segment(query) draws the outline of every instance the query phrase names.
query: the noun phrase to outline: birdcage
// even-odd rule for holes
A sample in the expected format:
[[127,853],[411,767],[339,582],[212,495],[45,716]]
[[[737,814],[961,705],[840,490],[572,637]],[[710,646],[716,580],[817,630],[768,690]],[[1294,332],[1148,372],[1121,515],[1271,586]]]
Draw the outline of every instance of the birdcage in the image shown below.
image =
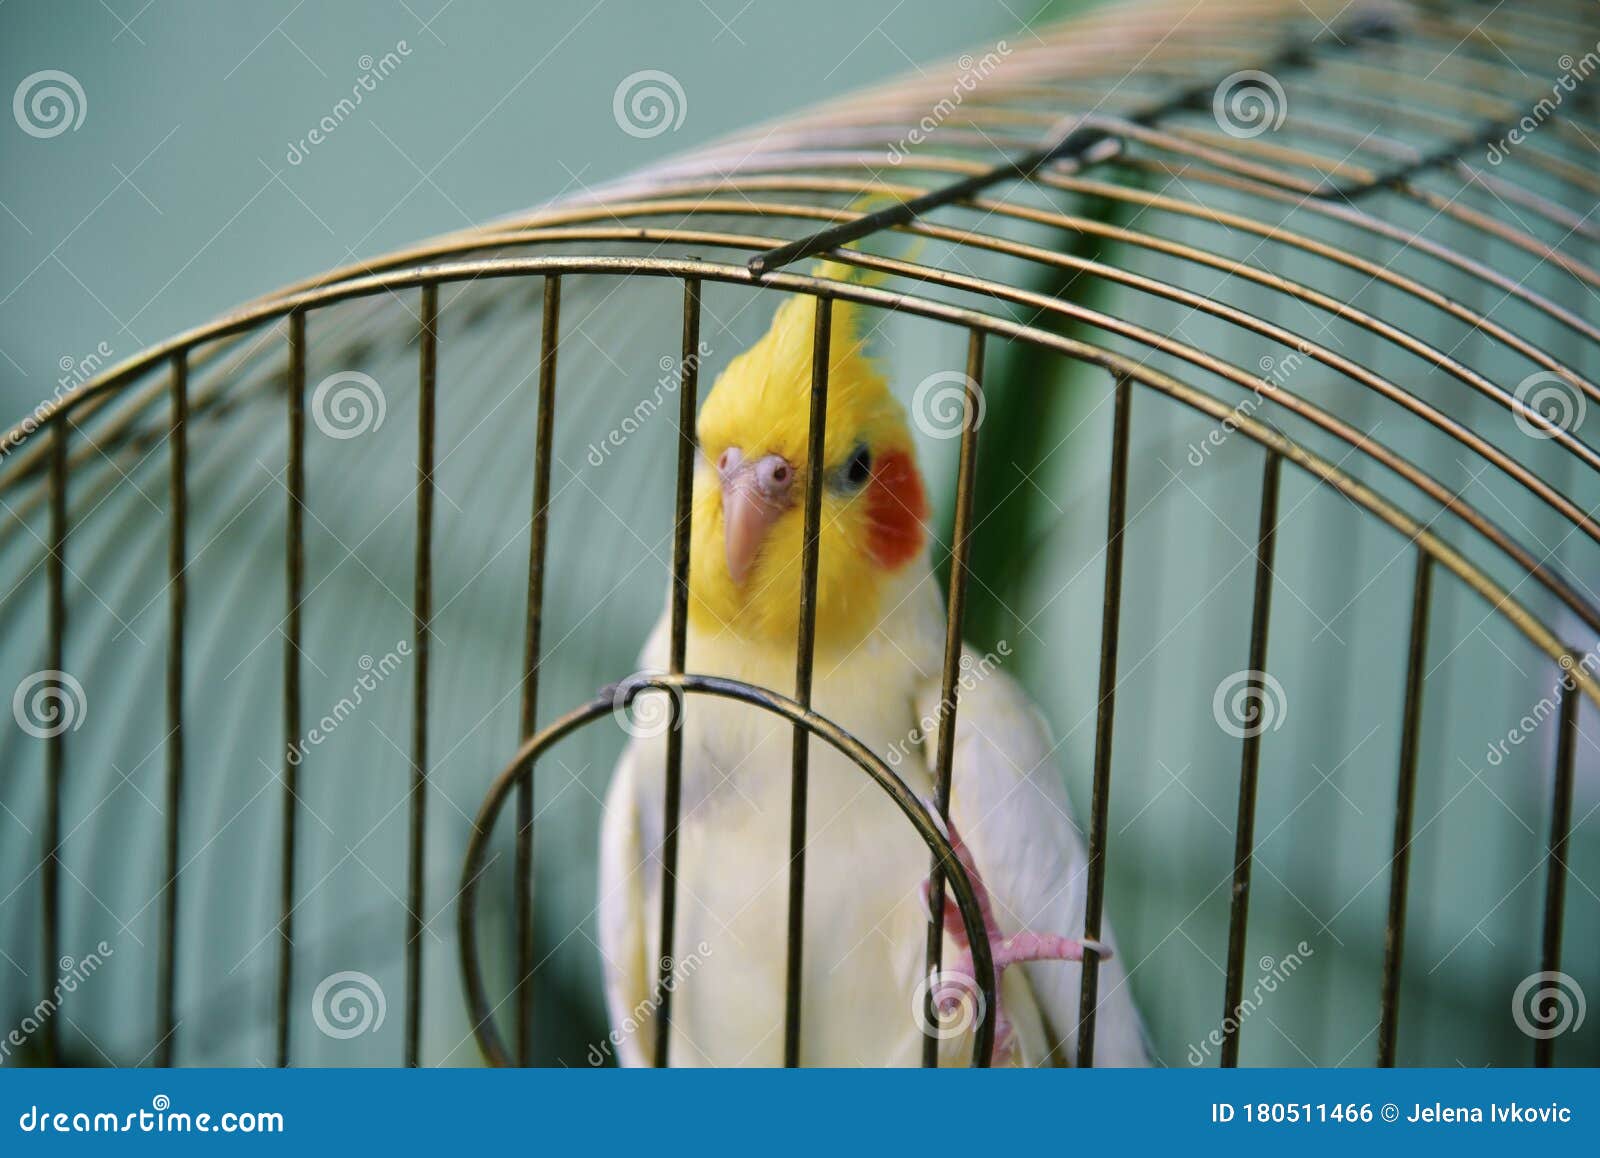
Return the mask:
[[[1077,483],[1102,505],[1071,520],[1092,530],[1098,638],[1040,643],[1051,665],[1082,658],[1088,686],[1086,939],[1099,936],[1119,832],[1109,819],[1127,775],[1116,725],[1197,705],[1222,725],[1234,809],[1221,881],[1227,933],[1213,998],[1221,1065],[1239,1063],[1264,752],[1286,707],[1268,632],[1282,617],[1285,577],[1337,569],[1317,543],[1352,519],[1380,545],[1381,640],[1343,678],[1382,683],[1399,741],[1369,765],[1387,800],[1387,846],[1364,867],[1383,913],[1348,950],[1378,962],[1362,1061],[1397,1062],[1406,925],[1431,896],[1408,888],[1430,760],[1423,711],[1439,658],[1438,599],[1454,600],[1450,652],[1481,634],[1504,659],[1482,677],[1518,716],[1528,685],[1551,689],[1515,736],[1474,738],[1505,760],[1541,760],[1539,855],[1518,885],[1542,889],[1539,944],[1495,946],[1505,976],[1562,977],[1583,699],[1597,702],[1596,451],[1580,432],[1596,362],[1596,12],[1575,0],[1523,6],[1226,0],[1194,7],[1157,1],[1108,7],[742,135],[595,191],[292,286],[94,374],[11,429],[1,470],[7,665],[21,731],[6,736],[4,804],[32,841],[8,840],[12,908],[6,940],[31,953],[29,985],[45,998],[89,912],[127,908],[100,901],[61,850],[82,825],[143,826],[132,867],[110,872],[148,900],[147,1059],[170,1064],[229,1017],[228,980],[181,968],[187,945],[223,937],[238,897],[185,874],[246,808],[274,810],[245,875],[273,881],[269,1061],[291,1064],[303,1011],[306,800],[331,773],[316,750],[344,720],[307,703],[308,626],[321,584],[307,568],[317,488],[406,521],[406,550],[364,570],[405,610],[409,743],[353,726],[338,738],[342,764],[385,763],[408,777],[384,814],[405,862],[382,886],[403,916],[403,1062],[423,1061],[424,963],[437,915],[453,909],[467,1020],[486,1061],[525,1064],[535,1051],[536,910],[556,883],[535,877],[535,788],[561,743],[655,691],[689,714],[700,696],[735,698],[794,726],[784,1062],[801,1062],[809,736],[840,751],[897,804],[929,850],[934,896],[949,887],[972,937],[977,984],[993,1010],[995,977],[973,891],[944,829],[974,535],[1015,482],[983,474],[1006,453],[984,421],[996,358],[1024,367],[1035,402],[1080,406]],[[947,535],[948,625],[932,807],[877,753],[810,708],[820,471],[809,478],[795,687],[774,690],[684,669],[689,501],[708,293],[734,318],[794,293],[817,297],[815,349],[826,351],[834,303],[857,303],[943,359],[915,405],[935,408],[953,487]],[[613,417],[636,413],[633,393],[566,399],[561,371],[577,358],[612,360],[585,321],[619,287],[652,286],[649,310],[683,332],[663,360],[665,453],[639,468],[656,494],[674,479],[668,559],[673,663],[666,673],[615,672],[597,695],[551,702],[547,589],[592,543],[552,533],[559,400]],[[518,712],[503,771],[464,774],[482,800],[447,866],[427,836],[440,804],[437,710],[440,534],[458,508],[438,505],[440,428],[469,434],[486,426],[519,431],[529,477],[478,486],[472,503],[527,512],[520,622],[493,613],[517,669],[493,702]],[[1130,480],[1159,456],[1137,436],[1145,421],[1201,471],[1226,456],[1251,474],[1249,487],[1168,475],[1204,505],[1203,492],[1254,527],[1241,535],[1220,515],[1198,538],[1240,548],[1218,587],[1250,591],[1245,631],[1226,626],[1232,684],[1184,667],[1142,689],[1121,639],[1157,612],[1174,558],[1131,532]],[[251,615],[252,663],[278,666],[277,758],[233,761],[207,736],[275,716],[274,697],[197,650]],[[670,1023],[681,739],[669,729],[658,1016]],[[75,787],[105,763],[121,783],[161,768],[160,822],[97,814],[104,800]],[[133,685],[118,731],[78,754],[100,671]],[[1076,1029],[1078,1064],[1093,1065],[1099,969],[1088,952]],[[674,92],[659,84],[618,105],[619,118],[672,118]],[[514,884],[490,903],[512,916],[486,967],[483,893],[497,878]],[[813,359],[812,456],[824,441],[829,361]],[[232,536],[247,564],[226,576],[207,572],[210,542]],[[505,569],[504,546],[454,544],[449,559]],[[387,443],[318,464],[307,460],[376,434],[389,414]],[[821,254],[874,279],[822,276],[807,260]],[[980,1018],[971,1060],[987,1065],[995,1026]],[[605,457],[649,456],[617,438],[590,444]],[[1536,1032],[1528,1056],[1550,1065],[1558,1037]],[[56,1061],[60,1021],[43,1020],[42,1060]],[[1583,918],[1580,969],[1593,965],[1593,913]],[[532,394],[485,394],[485,384],[510,380]],[[96,624],[93,649],[73,643],[82,623]]]

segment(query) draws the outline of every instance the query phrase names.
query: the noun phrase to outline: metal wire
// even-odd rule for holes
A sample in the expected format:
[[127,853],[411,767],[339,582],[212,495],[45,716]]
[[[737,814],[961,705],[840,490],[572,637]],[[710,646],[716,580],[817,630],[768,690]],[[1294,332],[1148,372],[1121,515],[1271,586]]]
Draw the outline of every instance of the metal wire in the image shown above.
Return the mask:
[[[1089,829],[1084,936],[1087,941],[1099,941],[1102,932],[1117,674],[1132,393],[1131,381],[1122,375],[1116,379],[1109,478],[1104,588],[1094,747],[1093,780]],[[1080,1066],[1093,1066],[1098,998],[1099,954],[1091,950],[1084,954],[1080,991],[1078,1059]]]
[[[804,727],[795,725],[792,749],[784,1039],[784,1066],[799,1066],[800,1048],[805,898],[805,882],[810,738]],[[802,709],[810,710],[815,629],[821,505],[824,472],[815,466],[806,472],[802,574],[799,602],[795,688],[795,701]],[[808,419],[808,463],[819,464],[824,461],[829,373],[831,362],[832,300],[823,296],[815,301],[810,408]]]
[[[64,421],[56,423],[49,439],[49,466],[50,543],[47,568],[49,649],[48,662],[52,670],[64,670],[64,644],[66,627],[65,560],[69,527],[67,460],[68,424]],[[42,977],[52,977],[58,967],[60,934],[60,864],[62,783],[65,765],[65,731],[59,730],[47,739],[45,820],[41,863]],[[44,1027],[43,1051],[45,1064],[55,1064],[59,1035],[53,1018]]]
[[171,371],[170,480],[172,511],[169,542],[169,633],[167,655],[167,738],[165,742],[167,765],[165,877],[162,920],[162,954],[159,966],[161,988],[158,997],[158,1059],[161,1066],[172,1066],[176,1021],[175,1004],[178,922],[178,881],[180,873],[180,821],[183,797],[184,757],[183,714],[187,547],[187,458],[188,384],[186,355],[174,354]]
[[[684,674],[687,642],[693,458],[696,452],[695,411],[697,407],[701,294],[701,279],[691,276],[684,279],[683,332],[679,390],[680,404],[677,429],[677,493],[674,521],[670,608],[669,674]],[[682,730],[674,726],[667,734],[663,832],[661,897],[658,922],[658,970],[654,996],[657,1013],[655,1064],[661,1068],[669,1064],[673,989],[678,846],[682,775]],[[681,711],[681,705],[674,701],[673,712]]]
[[[285,752],[293,752],[301,734],[301,618],[303,602],[304,551],[306,316],[302,309],[289,312],[288,454],[287,471],[286,603],[283,704]],[[280,1067],[289,1065],[291,1042],[291,1010],[293,979],[293,935],[296,889],[298,794],[298,760],[287,757],[283,771],[283,820],[281,862],[277,1012],[277,1062]]]
[[422,287],[419,327],[419,383],[416,533],[413,606],[413,686],[407,911],[406,960],[406,1007],[404,1065],[415,1067],[419,1062],[423,982],[422,959],[425,901],[425,851],[428,775],[429,664],[432,609],[434,462],[438,336],[438,287],[429,285]]
[[[1250,887],[1254,854],[1254,831],[1262,731],[1252,728],[1243,737],[1237,818],[1235,828],[1235,852],[1225,985],[1226,998],[1222,1016],[1223,1036],[1221,1063],[1224,1067],[1237,1066],[1241,1021],[1237,1014],[1242,991]],[[1267,642],[1273,581],[1273,560],[1277,527],[1281,458],[1270,450],[1265,457],[1260,504],[1260,519],[1255,550],[1256,565],[1247,677],[1253,694],[1259,698],[1267,669]]]
[[1378,1066],[1392,1066],[1395,1059],[1400,978],[1405,936],[1406,908],[1421,722],[1423,685],[1431,594],[1432,562],[1425,554],[1417,554],[1411,614],[1391,868],[1388,918],[1385,931],[1385,954],[1378,1034]]
[[[524,741],[532,737],[537,728],[539,671],[541,661],[545,565],[547,546],[556,379],[559,347],[561,278],[554,275],[546,279],[542,314],[534,487],[532,505],[520,734]],[[517,834],[514,901],[517,945],[517,1058],[522,1065],[529,1063],[533,1047],[532,1001],[533,997],[534,942],[532,884],[534,856],[534,783],[531,764],[528,778],[518,788],[516,812]]]
[[[982,387],[985,343],[983,333],[975,330],[970,334],[962,400],[963,409],[957,479],[957,502],[953,527],[944,660],[937,724],[938,734],[934,771],[936,808],[941,819],[948,825],[951,793],[959,689],[957,685],[962,649],[962,628],[970,569],[971,527],[976,486],[977,426]],[[926,976],[938,976],[942,970],[943,924],[946,864],[936,856],[930,868],[928,893],[930,917],[926,953]],[[938,1065],[938,1039],[931,1028],[924,1033],[923,1065],[931,1068]],[[924,1007],[925,1025],[932,1027],[939,1025],[931,986]]]
[[[829,720],[770,690],[720,677],[671,673],[658,676],[638,675],[628,683],[626,702],[653,688],[668,693],[678,714],[685,694],[705,694],[743,702],[788,719],[843,754],[889,795],[938,860],[947,866],[950,887],[972,945],[974,983],[985,1009],[995,1009],[996,976],[977,896],[938,820],[878,755]],[[458,932],[467,998],[474,1034],[487,1060],[496,1065],[509,1065],[509,1056],[495,1023],[478,952],[476,921],[477,894],[487,860],[489,835],[513,787],[524,778],[534,758],[578,729],[617,710],[617,690],[609,687],[593,700],[553,722],[527,743],[492,785],[475,820],[461,877]],[[987,1067],[993,1051],[994,1018],[982,1017],[974,1028],[972,1065]],[[657,1057],[666,1052],[663,1042],[671,1023],[657,1011]],[[670,986],[661,991],[670,998]]]
[[[1543,927],[1541,970],[1546,973],[1560,972],[1568,863],[1567,848],[1570,835],[1575,754],[1577,739],[1578,696],[1574,690],[1563,685],[1560,705],[1558,742],[1551,814]],[[1535,1061],[1537,1066],[1551,1066],[1554,1055],[1554,1034],[1536,1038]]]

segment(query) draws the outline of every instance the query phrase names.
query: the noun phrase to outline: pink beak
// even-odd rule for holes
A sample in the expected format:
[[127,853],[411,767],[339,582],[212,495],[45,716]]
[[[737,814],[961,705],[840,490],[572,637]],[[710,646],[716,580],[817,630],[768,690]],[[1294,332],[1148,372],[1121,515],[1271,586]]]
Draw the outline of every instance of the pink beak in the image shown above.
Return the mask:
[[792,506],[796,469],[782,456],[770,454],[751,462],[744,462],[742,450],[730,447],[721,454],[717,464],[722,486],[726,558],[729,574],[736,585],[743,585],[771,527],[782,514]]

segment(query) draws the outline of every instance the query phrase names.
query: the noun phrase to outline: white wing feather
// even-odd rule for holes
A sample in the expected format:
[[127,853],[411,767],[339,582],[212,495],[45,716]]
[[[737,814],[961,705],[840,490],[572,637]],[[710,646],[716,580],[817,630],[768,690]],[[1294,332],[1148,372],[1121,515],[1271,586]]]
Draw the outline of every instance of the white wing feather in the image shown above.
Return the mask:
[[[1017,684],[1002,672],[988,670],[960,692],[952,776],[951,818],[969,847],[993,902],[997,921],[1007,935],[1026,929],[1077,938],[1083,934],[1087,861],[1083,838],[1072,815],[1061,776],[1050,761],[1051,745],[1047,726]],[[1150,1064],[1143,1032],[1120,955],[1100,967],[1094,1062],[1098,1066],[1137,1066]],[[1076,1064],[1081,967],[1077,963],[1050,961],[1021,965],[1054,1038],[1052,1046]],[[919,713],[922,719],[936,719],[940,690],[935,682],[920,696]],[[989,666],[969,651],[968,673],[981,673]],[[1102,940],[1113,942],[1109,923],[1103,923]],[[931,742],[928,753],[930,768],[936,759]]]
[[650,982],[645,941],[645,866],[635,794],[635,765],[640,751],[637,739],[628,745],[618,762],[606,795],[601,825],[598,924],[605,999],[619,1066],[642,1067],[652,1065],[655,1027],[649,1013]]

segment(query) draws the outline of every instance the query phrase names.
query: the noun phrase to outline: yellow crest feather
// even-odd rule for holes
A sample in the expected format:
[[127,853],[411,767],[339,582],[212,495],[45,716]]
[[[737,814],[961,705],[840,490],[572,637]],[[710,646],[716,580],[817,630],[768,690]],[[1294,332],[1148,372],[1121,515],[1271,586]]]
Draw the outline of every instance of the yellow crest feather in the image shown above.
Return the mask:
[[[743,589],[732,582],[723,563],[721,493],[714,463],[725,449],[736,446],[747,459],[778,453],[794,465],[802,480],[815,468],[832,475],[864,444],[879,456],[895,451],[914,460],[914,445],[903,407],[891,392],[884,375],[868,354],[864,307],[833,298],[829,351],[828,399],[823,463],[808,463],[810,399],[817,298],[795,293],[781,302],[765,335],[729,363],[705,399],[698,421],[701,461],[695,488],[691,558],[691,619],[702,629],[791,647],[796,628],[803,521],[799,509],[792,510],[770,531],[759,568]],[[876,622],[880,576],[869,557],[870,522],[859,497],[824,488],[817,606],[818,647],[848,647]],[[814,272],[831,280],[866,283],[883,277],[824,259]]]

